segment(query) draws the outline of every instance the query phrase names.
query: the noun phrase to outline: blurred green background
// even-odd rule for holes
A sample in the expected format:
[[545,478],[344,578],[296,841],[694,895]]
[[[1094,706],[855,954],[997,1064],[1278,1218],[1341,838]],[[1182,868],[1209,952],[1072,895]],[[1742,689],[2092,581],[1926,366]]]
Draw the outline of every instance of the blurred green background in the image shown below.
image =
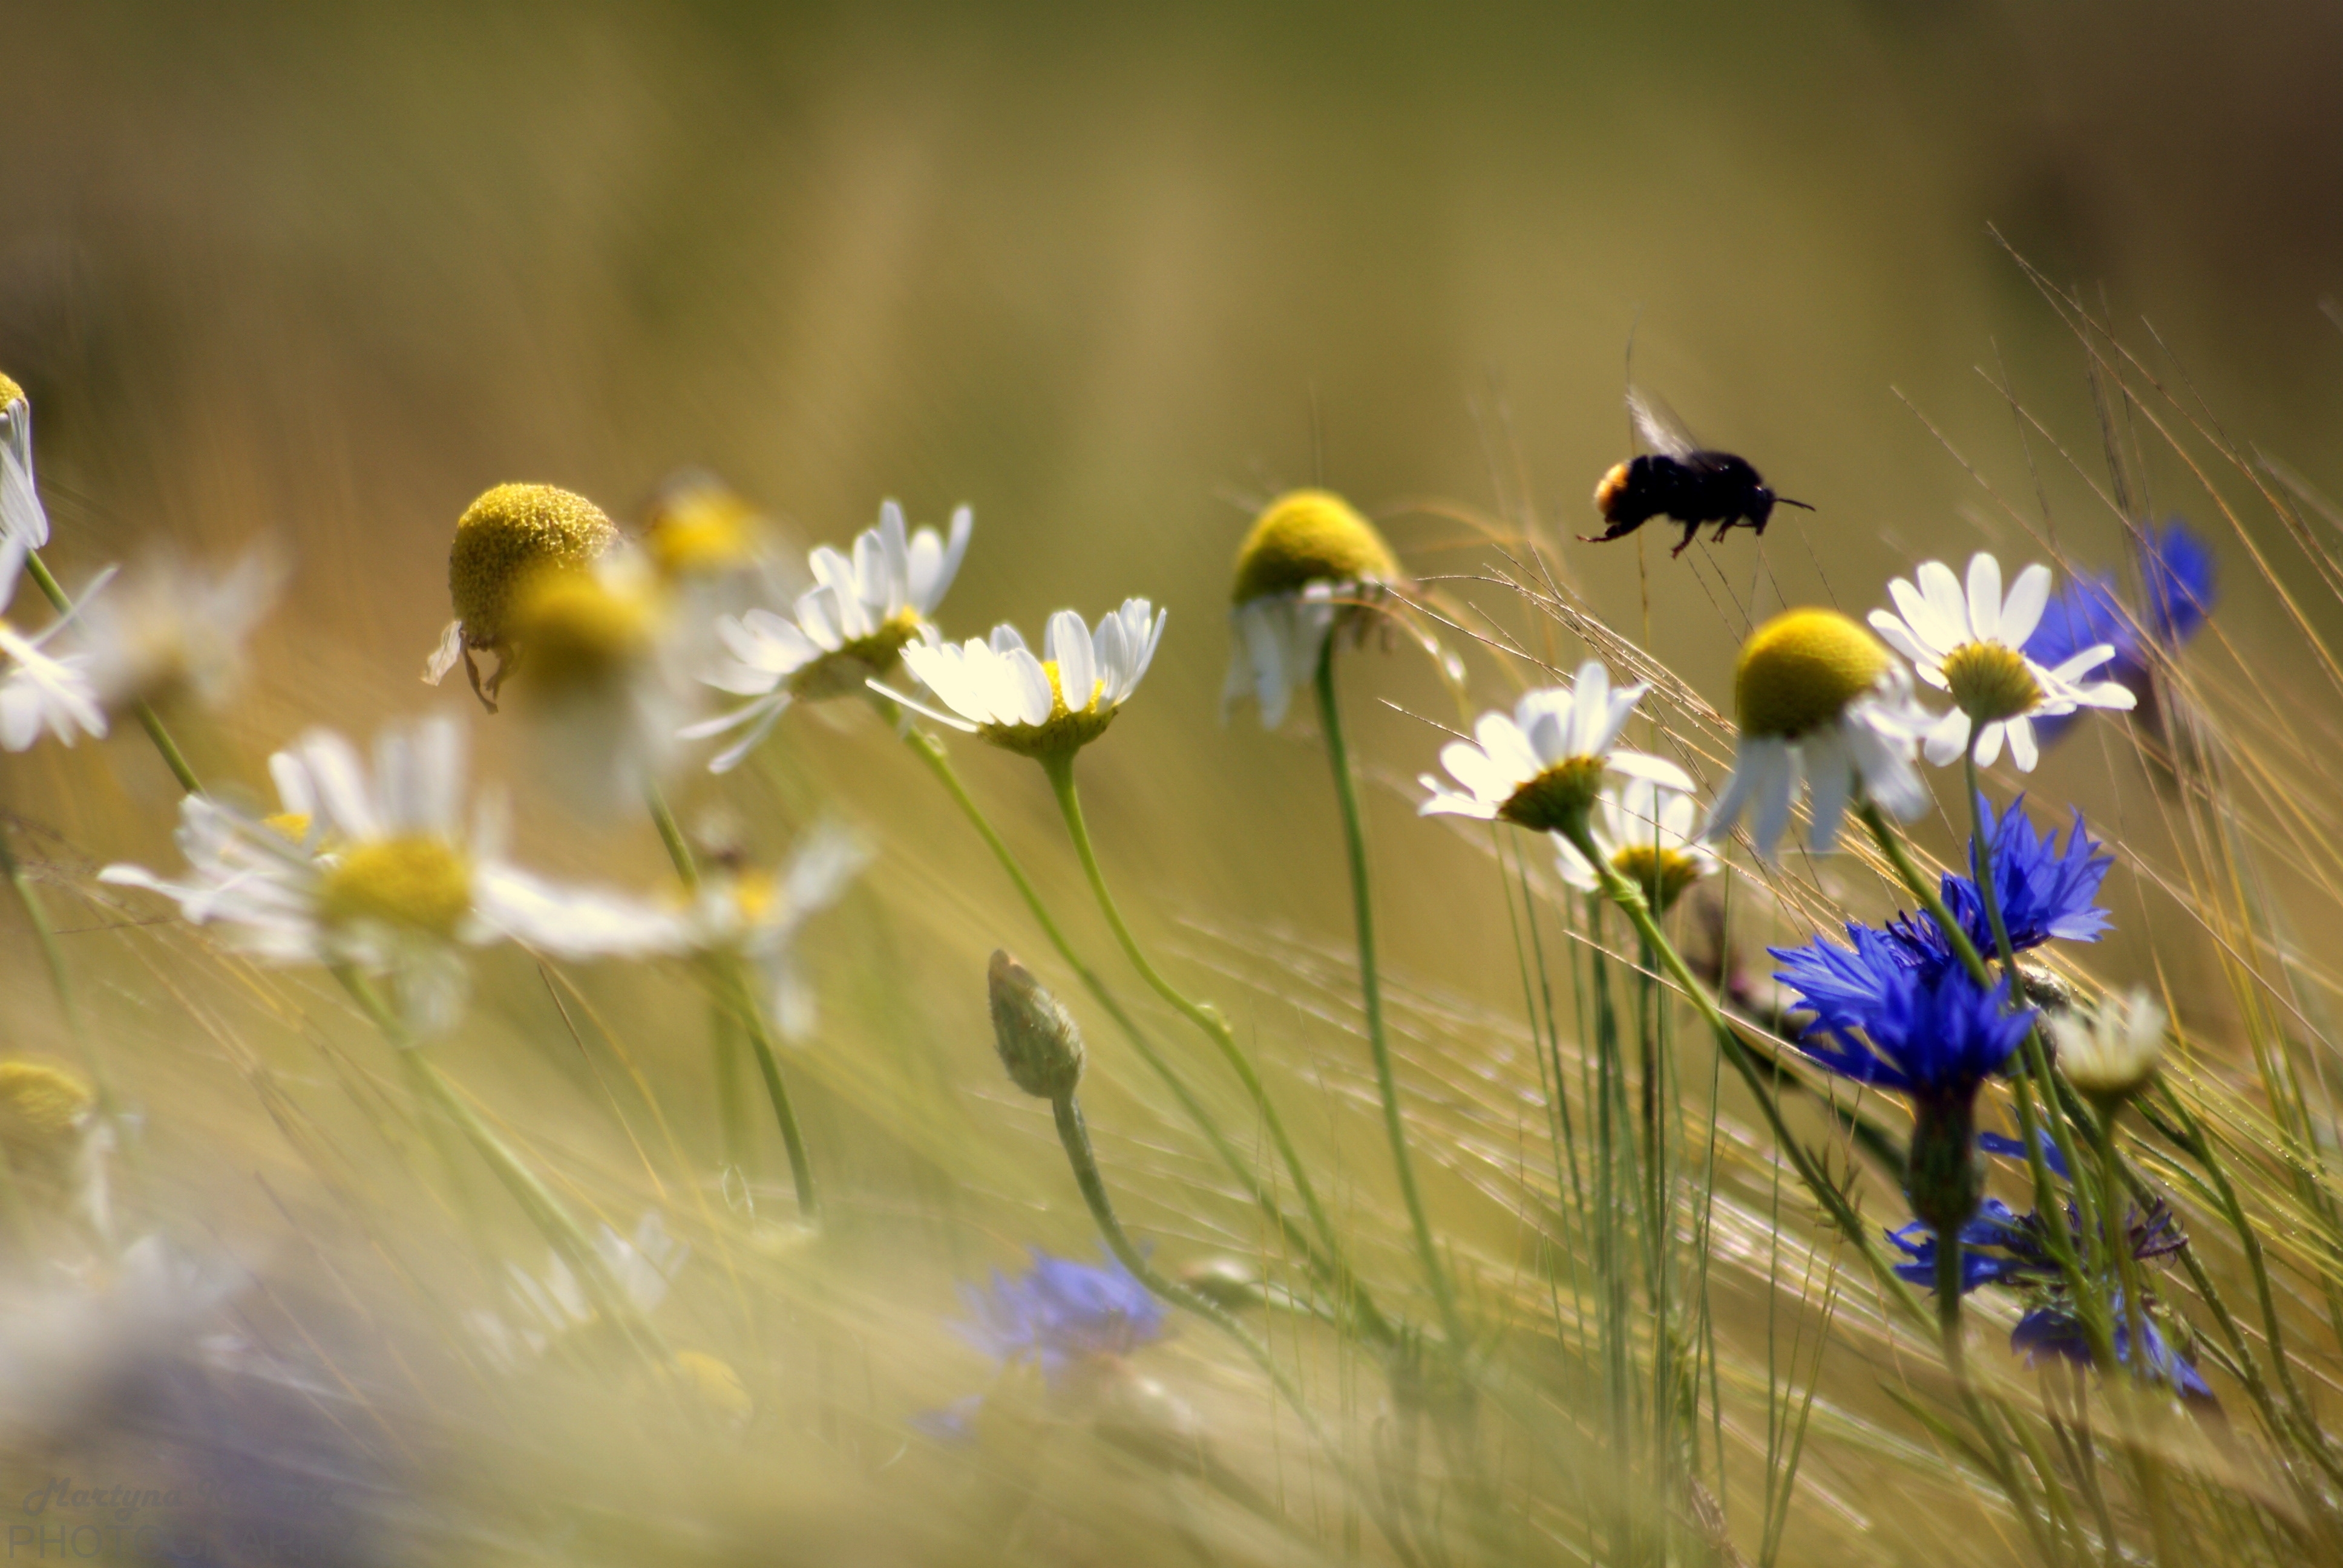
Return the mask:
[[[265,638],[257,697],[192,739],[209,768],[256,782],[260,753],[321,719],[360,734],[384,715],[469,699],[414,680],[446,615],[443,556],[456,515],[485,486],[520,477],[580,488],[626,519],[678,464],[707,464],[811,539],[842,540],[894,494],[922,519],[972,502],[977,541],[941,618],[960,635],[1142,593],[1172,608],[1170,636],[1142,697],[1084,769],[1111,866],[1138,903],[1339,937],[1347,928],[1337,838],[1307,727],[1215,729],[1228,558],[1251,507],[1279,486],[1322,477],[1383,518],[1414,570],[1479,572],[1494,552],[1406,503],[1436,495],[1582,530],[1594,480],[1626,452],[1624,357],[1701,432],[1820,509],[1782,514],[1762,547],[1782,594],[1864,610],[1919,553],[2030,547],[1893,390],[1899,389],[2032,516],[2037,489],[1993,367],[2097,471],[2098,437],[2079,350],[1987,229],[2134,327],[2150,317],[2225,420],[2343,490],[2328,446],[2343,397],[2343,337],[2320,315],[2343,237],[2343,10],[2313,5],[1831,1],[1510,8],[441,5],[25,5],[9,17],[8,148],[0,169],[0,362],[33,390],[59,564],[74,580],[161,536],[214,554],[261,535],[290,547],[295,587]],[[875,875],[950,933],[934,954],[904,940],[948,1001],[950,1050],[980,1050],[975,962],[996,940],[1031,946],[973,839],[882,736],[797,718],[784,741],[887,847]],[[1393,788],[1373,807],[1393,965],[1517,1000],[1513,960],[1494,889]],[[169,783],[135,737],[10,763],[17,803],[95,854],[165,858]],[[1747,533],[1670,564],[1654,528],[1647,565],[1654,651],[1721,704],[1761,548]],[[1442,711],[1421,660],[1353,665],[1363,755],[1387,784],[1432,764],[1439,737],[1370,696]],[[1011,758],[974,757],[975,782],[1068,910],[1081,903],[1037,771]],[[531,809],[525,847],[548,869],[656,876],[656,842]],[[2117,525],[2036,440],[2032,452],[2061,545],[2088,565],[2117,560]],[[1637,547],[1564,545],[1556,566],[1631,631],[1644,617]],[[2036,778],[2047,799],[2085,794],[2105,755],[2071,747]],[[523,778],[508,724],[480,722],[488,773]],[[2232,626],[2249,629],[2258,586],[2230,571]]]

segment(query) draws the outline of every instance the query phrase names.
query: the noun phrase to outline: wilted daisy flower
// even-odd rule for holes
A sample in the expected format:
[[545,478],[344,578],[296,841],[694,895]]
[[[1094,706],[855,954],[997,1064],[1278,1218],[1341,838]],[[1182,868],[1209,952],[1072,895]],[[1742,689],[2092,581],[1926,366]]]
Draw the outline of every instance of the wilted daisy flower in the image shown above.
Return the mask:
[[948,541],[928,527],[907,538],[903,509],[891,499],[882,505],[880,523],[857,537],[850,558],[826,545],[814,548],[809,561],[816,585],[798,597],[788,618],[761,608],[718,618],[715,630],[731,656],[702,678],[711,687],[755,699],[724,717],[684,729],[685,739],[703,738],[747,724],[743,737],[710,761],[711,771],[726,772],[753,750],[792,702],[821,700],[855,692],[890,669],[905,647],[920,638],[959,569],[972,527],[972,512],[964,506],[953,511]]
[[1145,598],[1131,598],[1102,618],[1094,634],[1074,610],[1055,611],[1047,622],[1042,655],[1037,658],[1012,626],[996,626],[989,640],[973,638],[957,646],[930,634],[901,651],[905,666],[944,705],[940,709],[878,689],[923,714],[1010,750],[1038,759],[1070,755],[1102,734],[1143,678],[1161,635],[1169,612],[1155,610]]
[[[107,731],[106,719],[89,674],[90,657],[87,653],[49,654],[44,648],[70,623],[60,619],[34,637],[27,637],[0,618],[0,750],[17,752],[28,749],[45,731],[70,746],[81,732],[102,738]],[[0,535],[0,612],[7,608],[20,578],[28,545],[21,537]]]
[[[1602,791],[1589,827],[1595,845],[1612,868],[1642,890],[1654,911],[1666,912],[1687,889],[1719,868],[1716,855],[1694,837],[1697,810],[1691,794],[1643,778]],[[1557,869],[1567,884],[1584,891],[1600,890],[1595,872],[1568,840],[1557,833]]]
[[1302,489],[1279,497],[1258,518],[1236,554],[1232,617],[1234,646],[1222,699],[1222,719],[1238,699],[1253,696],[1263,728],[1274,729],[1285,716],[1292,689],[1312,679],[1327,638],[1403,577],[1398,560],[1378,531],[1341,497],[1324,490]]
[[1908,820],[1926,809],[1928,796],[1912,760],[1916,738],[1936,720],[1914,700],[1909,674],[1876,639],[1845,616],[1823,608],[1799,608],[1778,615],[1754,631],[1741,649],[1735,683],[1739,735],[1732,776],[1712,809],[1702,836],[1712,840],[1730,831],[1746,809],[1753,814],[1752,834],[1759,853],[1770,860],[1788,825],[1793,802],[1802,781],[1811,786],[1812,848],[1831,850],[1850,800],[1868,799],[1896,818]]
[[[458,519],[447,570],[454,617],[427,663],[424,678],[436,686],[460,658],[476,694],[493,712],[496,695],[519,654],[511,618],[517,597],[528,582],[549,571],[581,569],[596,560],[618,539],[618,530],[600,508],[584,498],[548,484],[506,484],[497,486],[478,497]],[[498,666],[484,684],[472,658],[476,651],[495,651]]]
[[677,623],[659,583],[639,556],[618,548],[585,570],[547,570],[527,578],[514,598],[508,621],[527,661],[514,668],[514,690],[549,764],[541,770],[575,801],[605,811],[639,802],[646,789],[666,771],[677,748],[677,729],[688,711],[689,694],[681,649],[672,637]]
[[2114,647],[2103,642],[2080,649],[2052,668],[2035,663],[2024,651],[2048,603],[2052,573],[2039,562],[2024,568],[2005,598],[2000,565],[1992,554],[1979,551],[1970,562],[1966,597],[1960,580],[1940,561],[1923,562],[1916,573],[1917,584],[1897,578],[1889,586],[1899,613],[1873,610],[1870,624],[1913,663],[1922,679],[1951,695],[1955,706],[1925,736],[1925,754],[1937,766],[1958,759],[1973,749],[1978,766],[1991,766],[2006,739],[2013,761],[2021,771],[2031,771],[2039,757],[2032,719],[2069,714],[2080,708],[2132,709],[2134,695],[2112,681],[2084,685],[2081,678],[2113,658]]
[[2069,1012],[2052,1019],[2051,1029],[2059,1070],[2079,1091],[2102,1103],[2120,1101],[2144,1087],[2157,1070],[2169,1018],[2148,990],[2136,987],[2129,994],[2107,996],[2088,1019]]
[[796,953],[796,939],[806,920],[834,903],[870,857],[859,838],[835,826],[817,827],[797,849],[781,874],[750,868],[711,868],[703,875],[696,917],[696,940],[700,946],[736,952],[756,965],[767,989],[767,1006],[786,1038],[799,1039],[813,1033],[817,1004]]
[[459,727],[441,717],[387,730],[377,739],[371,777],[349,742],[328,731],[314,731],[270,762],[285,810],[266,819],[254,819],[204,795],[185,798],[177,839],[190,868],[186,880],[170,882],[138,866],[110,865],[102,880],[150,889],[174,900],[192,922],[218,925],[228,941],[269,962],[344,964],[392,976],[402,1017],[419,1032],[451,1023],[466,987],[462,948],[510,940],[568,959],[672,952],[689,945],[689,924],[679,914],[620,894],[559,886],[520,870],[504,859],[504,813],[490,804],[464,823],[464,746]]
[[285,579],[281,563],[265,548],[247,550],[226,573],[218,575],[191,567],[174,555],[163,554],[110,583],[106,592],[85,596],[76,610],[90,681],[106,705],[116,710],[137,702],[158,702],[183,694],[208,707],[225,701],[244,673],[244,643],[271,607]]
[[1694,789],[1693,780],[1673,762],[1614,745],[1647,686],[1642,683],[1614,689],[1603,662],[1591,659],[1581,665],[1572,686],[1541,689],[1522,696],[1511,716],[1494,710],[1483,715],[1474,727],[1474,740],[1455,740],[1443,749],[1440,760],[1462,790],[1424,773],[1418,781],[1429,793],[1418,811],[1506,821],[1535,831],[1563,831],[1587,821],[1606,772],[1618,771],[1684,792]]
[[49,538],[49,525],[34,480],[30,405],[20,385],[0,374],[0,541],[12,542],[28,550],[45,547]]

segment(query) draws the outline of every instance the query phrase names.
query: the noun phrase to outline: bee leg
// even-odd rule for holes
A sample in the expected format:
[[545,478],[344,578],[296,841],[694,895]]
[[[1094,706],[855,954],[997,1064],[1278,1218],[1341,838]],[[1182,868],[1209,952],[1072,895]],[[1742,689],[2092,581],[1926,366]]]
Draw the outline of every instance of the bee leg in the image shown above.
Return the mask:
[[1574,537],[1581,542],[1609,542],[1633,532],[1641,523],[1637,522],[1624,525],[1611,524],[1604,534],[1596,536],[1579,535]]
[[1684,524],[1684,531],[1679,542],[1670,552],[1672,559],[1680,557],[1694,540],[1697,531],[1698,523]]
[[471,647],[467,643],[462,649],[462,661],[472,690],[488,712],[493,714],[498,709],[492,695],[495,689],[500,682],[502,671],[502,658],[499,654],[499,668],[485,689]]

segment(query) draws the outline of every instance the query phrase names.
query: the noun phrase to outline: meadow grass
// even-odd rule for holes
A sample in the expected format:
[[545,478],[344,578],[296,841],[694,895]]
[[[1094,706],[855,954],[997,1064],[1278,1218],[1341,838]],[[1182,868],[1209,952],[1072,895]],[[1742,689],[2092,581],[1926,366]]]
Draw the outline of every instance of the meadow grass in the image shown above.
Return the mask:
[[[409,983],[446,973],[453,935],[362,941],[353,824],[266,828],[263,759],[171,739],[211,721],[163,689],[123,698],[192,800],[316,882],[312,962],[96,875],[123,849],[10,821],[12,1055],[57,1070],[0,1083],[6,1232],[6,1526],[85,1555],[501,1561],[1701,1563],[2343,1559],[2343,1450],[2323,1428],[2343,1333],[2343,1209],[2332,1184],[2335,967],[2319,935],[2342,888],[2329,733],[2343,708],[2333,507],[2220,426],[2161,347],[2120,339],[2086,302],[2036,278],[2075,342],[2098,411],[2094,445],[2066,443],[2012,391],[2021,485],[1958,450],[2006,532],[2068,583],[2109,563],[2068,558],[2038,505],[2043,472],[2086,486],[2128,538],[2149,540],[2159,493],[2216,540],[2232,578],[2193,640],[2147,636],[2152,583],[2116,581],[2140,706],[2080,716],[2049,745],[2105,759],[2088,820],[2113,857],[2110,940],[2016,948],[1960,794],[2005,810],[2026,780],[2010,767],[1926,769],[1936,816],[1903,825],[1863,801],[1834,856],[1723,840],[1715,872],[1662,893],[1581,810],[1552,822],[1579,850],[1503,819],[1428,835],[1443,901],[1502,904],[1513,984],[1502,999],[1430,983],[1376,927],[1393,805],[1483,706],[1569,680],[1585,658],[1648,688],[1623,739],[1721,791],[1737,750],[1733,700],[1671,672],[1668,628],[1607,620],[1574,584],[1566,522],[1438,502],[1480,540],[1470,572],[1303,572],[1274,628],[1293,744],[1325,754],[1313,792],[1261,804],[1276,834],[1341,849],[1347,930],[1152,900],[1120,839],[1178,830],[1121,803],[1087,815],[1074,765],[1113,750],[1112,704],[971,711],[898,639],[797,703],[737,769],[713,779],[627,727],[679,718],[629,687],[618,719],[574,708],[460,719],[536,738],[488,743],[527,814],[609,760],[667,777],[669,794],[591,820],[670,864],[607,907],[557,886],[548,917],[462,954],[452,1013]],[[1962,1115],[2017,1141],[1984,1191],[2040,1223],[2016,1283],[1955,1291],[1967,1242],[1899,1277],[1943,1110],[1818,1063],[1766,951],[1905,911],[1946,932],[1957,980],[2013,978],[2047,1011]],[[2065,1030],[2137,984],[2172,1021],[2152,1080],[2100,1093]],[[1344,724],[1423,651],[1455,710],[1424,714],[1409,754],[1372,751]],[[1775,533],[1692,556],[1734,634],[1750,629]],[[842,819],[874,858],[835,889],[792,853]],[[1937,890],[1947,867],[1975,875],[1991,940],[1971,940]],[[664,614],[702,626],[741,602],[669,584]],[[2050,1308],[2075,1353],[2024,1356],[2010,1334]],[[1055,1003],[1000,990],[1004,947]],[[1887,603],[1885,586],[1837,584],[1852,612]],[[578,933],[590,917],[634,934],[597,951]],[[2068,803],[2034,793],[2033,820],[2063,827]],[[131,841],[168,878],[154,822]],[[1182,745],[1226,743],[1198,713]]]

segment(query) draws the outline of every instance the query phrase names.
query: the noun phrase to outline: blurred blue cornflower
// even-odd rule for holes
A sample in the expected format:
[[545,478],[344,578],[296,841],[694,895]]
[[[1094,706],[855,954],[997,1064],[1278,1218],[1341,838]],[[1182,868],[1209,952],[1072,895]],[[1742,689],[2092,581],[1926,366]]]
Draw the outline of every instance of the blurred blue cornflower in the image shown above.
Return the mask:
[[1012,1279],[996,1270],[988,1288],[962,1285],[960,1293],[971,1318],[952,1326],[972,1345],[1000,1361],[1031,1360],[1054,1382],[1071,1366],[1091,1357],[1121,1357],[1165,1335],[1165,1308],[1111,1255],[1099,1267],[1059,1258],[1035,1247],[1032,1267]]
[[[2044,1355],[2056,1355],[2080,1365],[2089,1365],[2089,1350],[2081,1321],[2063,1306],[2054,1304],[2035,1310],[2022,1318],[2012,1332],[2012,1352],[2025,1353],[2028,1368],[2037,1365]],[[2153,1321],[2143,1315],[2142,1330],[2151,1377],[2170,1386],[2186,1400],[2212,1401],[2212,1390],[2197,1370],[2163,1338]],[[2116,1318],[2113,1339],[2117,1361],[2127,1367],[2132,1363],[2128,1317],[2118,1292],[2112,1295]]]
[[[2045,1224],[2038,1213],[2017,1214],[1999,1200],[1987,1198],[1961,1231],[1964,1294],[1986,1285],[2052,1286],[2061,1273],[2044,1240]],[[2135,1259],[2146,1262],[2175,1252],[2186,1242],[2168,1207],[2159,1201],[2144,1211],[2134,1208],[2127,1216],[2127,1243]],[[1908,1282],[1934,1287],[1937,1241],[1932,1228],[1922,1221],[1886,1232],[1887,1240],[1907,1257],[1893,1271]],[[2070,1204],[2066,1214],[2072,1244],[2078,1253],[2086,1245],[2078,1213]]]
[[1951,1096],[1969,1100],[1986,1078],[2002,1070],[2035,1020],[2035,1009],[2014,1006],[2006,978],[1987,990],[1957,964],[1931,961],[1904,940],[1867,927],[1849,925],[1850,949],[1819,939],[1801,948],[1769,950],[1787,966],[1775,976],[1818,1016],[1796,1043],[1806,1056],[1844,1077],[1928,1101]]
[[[2177,517],[2160,527],[2150,526],[2137,545],[2145,600],[2137,614],[2127,610],[2116,595],[2112,573],[2077,573],[2046,609],[2023,650],[2029,658],[2048,668],[2087,648],[2105,642],[2116,650],[2101,676],[2131,690],[2144,707],[2153,699],[2149,673],[2157,650],[2169,655],[2199,631],[2216,598],[2216,564],[2208,544]],[[2036,738],[2046,744],[2077,718],[2079,714],[2036,721]]]

